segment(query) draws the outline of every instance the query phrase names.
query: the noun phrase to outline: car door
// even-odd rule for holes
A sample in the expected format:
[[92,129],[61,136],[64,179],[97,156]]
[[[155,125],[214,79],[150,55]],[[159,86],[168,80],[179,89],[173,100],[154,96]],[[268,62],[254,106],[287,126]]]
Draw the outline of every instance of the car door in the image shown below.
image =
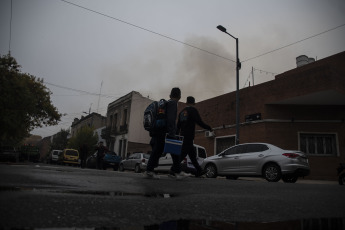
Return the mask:
[[260,166],[263,159],[267,156],[269,152],[269,148],[264,144],[258,144],[254,143],[256,144],[246,144],[246,147],[245,152],[242,153],[239,158],[240,166],[239,172],[242,174],[247,175],[245,174],[252,175],[256,175],[261,173],[260,170]]
[[166,153],[165,156],[160,157],[159,162],[159,166],[155,169],[159,170],[164,171],[169,171],[173,163],[170,153]]
[[241,145],[237,145],[239,146],[235,146],[228,149],[219,154],[220,158],[218,159],[216,164],[217,164],[218,173],[220,174],[225,173],[236,173],[239,169],[239,152],[241,148]]
[[131,155],[127,158],[129,159],[124,160],[123,163],[124,169],[131,169],[131,162],[133,161],[134,155],[134,154]]
[[133,157],[130,162],[130,169],[133,169],[134,170],[136,163],[140,161],[140,154],[139,153],[135,153],[134,155],[133,153]]

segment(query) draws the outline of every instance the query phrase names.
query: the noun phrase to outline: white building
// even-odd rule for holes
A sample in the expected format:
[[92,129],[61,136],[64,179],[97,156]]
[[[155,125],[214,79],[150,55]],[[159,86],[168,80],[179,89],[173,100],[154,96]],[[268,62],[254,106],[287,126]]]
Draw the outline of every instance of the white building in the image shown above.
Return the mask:
[[132,92],[116,100],[108,105],[106,128],[103,132],[108,134],[106,140],[108,148],[124,158],[130,153],[139,152],[147,152],[151,150],[149,143],[150,139],[149,133],[143,128],[143,115],[144,111],[149,104],[153,102],[151,99],[143,97],[140,93],[133,91]]

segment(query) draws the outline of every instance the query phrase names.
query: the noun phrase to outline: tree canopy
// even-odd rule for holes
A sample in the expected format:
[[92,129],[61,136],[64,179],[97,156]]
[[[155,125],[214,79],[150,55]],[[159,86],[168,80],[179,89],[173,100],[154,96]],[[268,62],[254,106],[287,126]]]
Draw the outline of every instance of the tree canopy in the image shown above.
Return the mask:
[[54,150],[62,150],[66,148],[68,143],[68,139],[69,131],[67,130],[61,129],[57,134],[53,136],[52,144],[51,145],[51,149]]
[[9,54],[0,56],[0,138],[0,144],[16,144],[28,136],[31,130],[38,127],[57,125],[61,118],[61,116],[56,107],[52,104],[50,96],[52,93],[43,83],[43,79],[37,78],[34,76],[20,71],[20,66],[15,59]]
[[79,150],[82,145],[84,144],[88,145],[87,146],[90,154],[94,150],[96,145],[97,145],[98,140],[98,136],[97,133],[94,133],[94,129],[91,127],[87,126],[83,126],[77,131],[76,135],[75,135],[69,139],[68,146],[70,148]]

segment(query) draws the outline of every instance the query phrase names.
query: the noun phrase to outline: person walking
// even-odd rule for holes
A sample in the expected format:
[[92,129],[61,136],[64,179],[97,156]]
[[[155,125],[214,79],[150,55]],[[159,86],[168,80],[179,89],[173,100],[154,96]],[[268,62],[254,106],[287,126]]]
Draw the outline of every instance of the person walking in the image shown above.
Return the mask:
[[88,153],[88,147],[86,143],[84,143],[80,148],[80,156],[81,164],[81,168],[85,168],[86,164],[86,160]]
[[212,131],[211,127],[203,122],[200,116],[198,111],[195,107],[195,98],[188,95],[186,103],[187,107],[186,107],[179,113],[177,127],[177,134],[183,136],[184,136],[181,153],[181,160],[185,158],[188,155],[192,163],[196,170],[196,177],[199,177],[206,173],[202,169],[198,163],[196,153],[193,144],[194,144],[195,130],[195,124],[196,124],[205,129]]
[[107,151],[106,147],[104,146],[102,140],[101,142],[100,140],[99,145],[96,149],[97,150],[96,163],[96,168],[100,170],[103,169],[103,159],[105,155],[105,154]]
[[[165,139],[167,133],[170,138],[176,138],[176,128],[177,108],[177,104],[181,97],[181,92],[179,88],[172,88],[170,95],[170,99],[166,105],[166,126],[161,130],[153,132],[150,132],[151,139],[150,144],[152,148],[152,152],[150,156],[144,176],[147,178],[155,179],[159,179],[159,176],[154,172],[154,168],[158,166],[159,159],[164,151]],[[171,169],[172,173],[170,174],[177,179],[182,179],[187,176],[183,173],[181,173],[180,156],[178,155],[171,154],[173,162],[173,165]]]

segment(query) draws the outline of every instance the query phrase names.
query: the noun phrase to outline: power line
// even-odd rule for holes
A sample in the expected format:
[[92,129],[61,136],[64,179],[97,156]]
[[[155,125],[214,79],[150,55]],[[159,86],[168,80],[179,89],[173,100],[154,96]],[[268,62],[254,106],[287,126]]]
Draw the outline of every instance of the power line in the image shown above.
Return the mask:
[[339,28],[345,26],[345,24],[340,25],[335,27],[322,32],[311,36],[300,40],[284,46],[273,50],[259,55],[255,56],[251,58],[249,58],[241,62],[246,62],[253,59],[269,54],[282,49],[296,44],[301,42],[315,37],[328,32]]
[[44,84],[50,85],[60,88],[69,90],[85,94],[90,95],[103,97],[110,98],[120,98],[118,97],[112,96],[110,95],[94,93],[82,90],[70,88],[68,87],[55,84],[47,82],[44,82]]
[[145,28],[131,23],[125,21],[108,15],[91,9],[75,4],[65,0],[61,0],[61,1],[72,5],[88,11],[92,12],[111,19],[116,20],[120,22],[131,26],[157,35],[174,41],[193,48],[221,58],[231,61],[235,63],[236,61],[233,60],[214,53],[209,51],[195,46],[178,40],[163,34]]

